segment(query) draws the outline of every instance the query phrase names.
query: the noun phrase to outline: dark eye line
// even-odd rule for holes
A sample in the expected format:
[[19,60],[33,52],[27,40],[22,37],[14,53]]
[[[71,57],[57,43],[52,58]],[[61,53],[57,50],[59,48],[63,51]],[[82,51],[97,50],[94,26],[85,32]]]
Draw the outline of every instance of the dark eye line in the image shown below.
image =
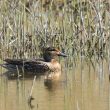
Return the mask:
[[47,51],[56,51],[56,49],[50,49]]

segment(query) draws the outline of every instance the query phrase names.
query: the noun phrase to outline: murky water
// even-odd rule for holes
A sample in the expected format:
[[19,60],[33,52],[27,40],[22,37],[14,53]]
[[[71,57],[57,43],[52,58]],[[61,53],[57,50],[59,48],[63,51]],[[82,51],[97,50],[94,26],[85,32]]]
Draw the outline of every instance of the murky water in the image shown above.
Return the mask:
[[[63,71],[60,81],[54,83],[47,86],[44,83],[44,77],[37,78],[35,82],[32,96],[35,98],[32,102],[30,106],[28,103],[28,98],[32,84],[33,79],[32,78],[22,79],[11,80],[4,76],[0,78],[0,110],[32,110],[30,109],[37,110],[109,110],[110,106],[109,99],[110,94],[109,89],[110,88],[109,84],[109,80],[108,76],[109,72],[109,65],[106,61],[97,63],[95,61],[92,65],[90,62],[86,62],[82,60],[78,60],[80,61],[73,62],[69,62],[63,61],[62,66],[63,64],[64,69],[62,69]],[[2,68],[1,70],[1,74],[3,72]]]

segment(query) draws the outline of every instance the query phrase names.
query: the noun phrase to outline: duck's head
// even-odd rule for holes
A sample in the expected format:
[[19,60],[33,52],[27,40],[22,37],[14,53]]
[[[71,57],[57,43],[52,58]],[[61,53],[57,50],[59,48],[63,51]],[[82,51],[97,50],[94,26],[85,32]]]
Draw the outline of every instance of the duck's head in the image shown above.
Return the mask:
[[65,53],[63,53],[58,49],[54,47],[46,47],[48,48],[44,48],[43,51],[43,56],[45,61],[47,62],[51,62],[51,60],[56,58],[58,56],[68,57],[67,56]]

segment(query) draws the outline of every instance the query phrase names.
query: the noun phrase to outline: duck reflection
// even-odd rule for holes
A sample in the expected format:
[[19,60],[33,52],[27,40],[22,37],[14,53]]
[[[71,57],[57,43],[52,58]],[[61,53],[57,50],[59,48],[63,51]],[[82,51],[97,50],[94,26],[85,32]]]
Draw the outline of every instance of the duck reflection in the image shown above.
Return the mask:
[[57,90],[57,88],[59,84],[61,73],[61,71],[57,72],[51,72],[51,73],[46,75],[44,79],[44,84],[46,88],[50,91],[54,91],[56,88]]
[[[32,77],[31,73],[28,73],[27,75],[27,73],[23,75],[23,73],[19,73],[18,75],[9,71],[6,72],[1,75],[7,78],[7,79],[13,81],[11,80],[15,80],[20,79],[18,80],[19,82],[17,84],[19,83],[20,85],[20,83],[23,79],[23,82],[27,80],[30,80],[27,82],[31,82],[32,85],[32,81],[34,77],[35,76],[36,76],[36,80],[35,85],[39,83],[39,81],[41,81],[41,83],[44,83],[44,88],[42,89],[45,89],[47,91],[52,93],[52,94],[58,90],[59,86],[61,86],[61,79],[60,81],[61,77],[61,71],[60,73],[48,72],[50,73],[45,73],[45,75],[33,75]],[[34,103],[36,99],[36,98],[34,94],[31,98],[32,98],[32,99],[28,104],[29,108],[32,109],[36,108],[36,106],[37,106],[38,109],[38,105],[36,105]],[[31,85],[28,87],[31,88]],[[37,87],[35,86],[34,86],[35,88]],[[34,89],[33,92],[35,92]],[[35,97],[35,100],[32,100],[34,99]],[[36,83],[37,81],[38,83]],[[27,87],[27,84],[26,85]]]
[[1,74],[3,75],[0,76],[4,76],[8,78],[9,80],[14,79],[33,79],[34,76],[36,76],[36,80],[37,79],[41,77],[44,77],[44,83],[45,83],[49,82],[47,83],[52,82],[57,82],[60,78],[61,74],[61,70],[60,72],[48,72],[44,74],[35,74],[30,72],[26,73],[17,73],[9,71],[7,71]]
[[59,73],[52,73],[54,72],[49,73],[45,73],[45,75],[40,75],[42,74],[38,75],[33,75],[30,73],[27,74],[27,73],[23,75],[23,73],[16,74],[9,71],[7,71],[1,75],[7,77],[8,80],[17,80],[15,79],[24,80],[33,80],[33,77],[36,76],[36,80],[42,79],[40,78],[43,77],[44,81],[44,85],[46,88],[47,89],[50,91],[54,91],[59,87],[59,83],[61,80],[60,75],[61,77],[61,72]]

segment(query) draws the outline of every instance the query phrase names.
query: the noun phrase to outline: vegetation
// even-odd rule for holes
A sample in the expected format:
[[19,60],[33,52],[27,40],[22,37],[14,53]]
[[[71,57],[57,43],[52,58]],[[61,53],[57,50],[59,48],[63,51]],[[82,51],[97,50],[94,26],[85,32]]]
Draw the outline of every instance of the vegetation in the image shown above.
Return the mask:
[[[50,88],[43,87],[42,83],[34,77],[33,84],[31,85],[32,80],[19,80],[19,76],[20,76],[18,68],[18,80],[11,81],[7,79],[12,79],[12,75],[14,75],[7,72],[5,74],[1,67],[1,72],[0,76],[3,76],[7,74],[8,78],[4,77],[0,77],[0,100],[0,106],[3,110],[6,109],[29,109],[25,106],[28,104],[26,100],[28,96],[28,103],[31,110],[34,106],[31,103],[33,99],[33,94],[35,97],[35,104],[36,109],[63,109],[67,110],[70,109],[81,110],[79,109],[87,110],[92,107],[101,109],[109,108],[109,104],[110,98],[109,99],[110,90],[109,92],[110,68],[110,50],[110,0],[0,0],[0,59],[2,60],[6,58],[35,58],[41,55],[41,51],[42,47],[49,46],[54,46],[59,48],[66,52],[70,56],[66,62],[63,66],[62,73],[63,80],[58,84],[48,85]],[[105,58],[109,61],[105,64],[105,60],[98,60]],[[74,59],[78,57],[82,60]],[[40,80],[44,80],[42,76]],[[83,61],[82,58],[86,58]],[[29,87],[31,88],[29,93]],[[50,91],[47,92],[47,88]],[[37,81],[35,84],[35,80]]]
[[95,0],[39,0],[28,0],[30,1],[24,0],[1,0],[0,3],[0,14],[1,12],[0,21],[0,58],[3,59],[8,57],[13,58],[32,58],[37,56],[41,54],[39,52],[43,46],[55,46],[61,48],[71,55],[74,56],[78,55],[81,56],[85,56],[88,58],[93,58],[94,56],[98,58],[100,57],[101,58],[109,56],[110,38],[110,2],[107,0],[93,1]]

